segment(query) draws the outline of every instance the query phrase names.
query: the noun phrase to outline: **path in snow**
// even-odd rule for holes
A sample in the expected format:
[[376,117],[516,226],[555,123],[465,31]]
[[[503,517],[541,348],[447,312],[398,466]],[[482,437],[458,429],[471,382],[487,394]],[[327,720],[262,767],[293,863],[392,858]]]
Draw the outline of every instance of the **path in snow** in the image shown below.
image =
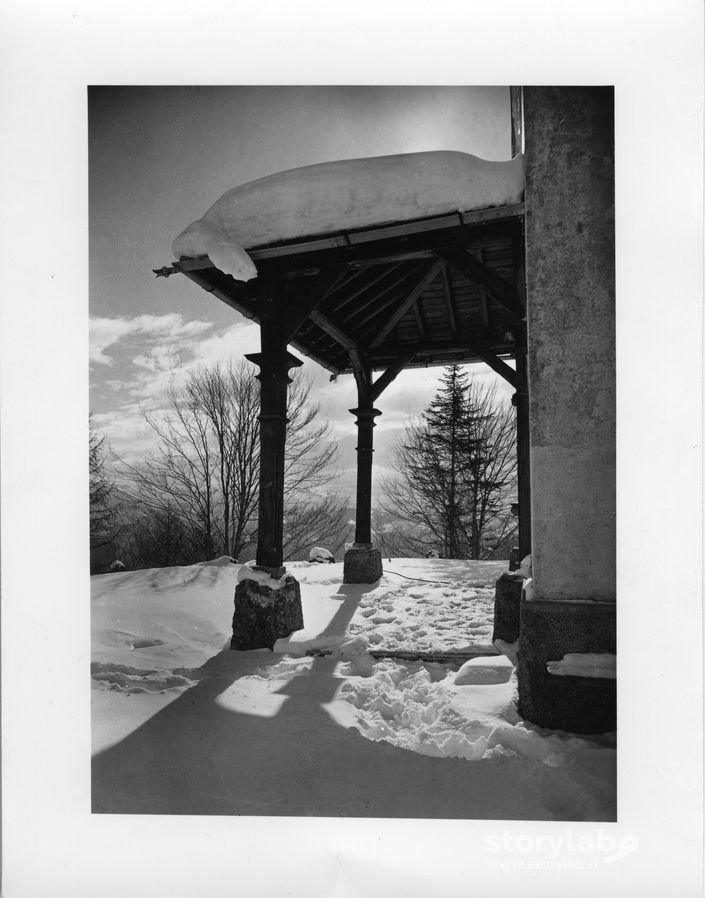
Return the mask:
[[483,563],[438,561],[431,559],[424,566],[425,580],[413,579],[393,573],[394,564],[390,562],[378,588],[362,597],[359,608],[348,628],[350,635],[365,635],[373,648],[392,650],[443,651],[485,650],[492,651],[492,637],[494,606],[494,582],[506,568],[506,562]]

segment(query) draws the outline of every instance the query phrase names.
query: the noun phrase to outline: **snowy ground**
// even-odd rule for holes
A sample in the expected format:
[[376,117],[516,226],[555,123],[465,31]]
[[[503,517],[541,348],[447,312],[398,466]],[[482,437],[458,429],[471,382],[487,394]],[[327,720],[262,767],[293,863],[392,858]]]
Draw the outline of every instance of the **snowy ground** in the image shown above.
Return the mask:
[[504,656],[480,657],[453,664],[375,659],[369,651],[490,652],[494,583],[505,563],[396,559],[384,561],[385,574],[377,586],[342,585],[342,565],[289,564],[301,584],[305,629],[278,643],[274,651],[235,652],[228,649],[237,566],[224,559],[194,566],[103,575],[93,578],[92,603],[93,655],[93,804],[97,812],[564,820],[608,821],[616,818],[615,751],[613,738],[591,739],[541,730],[519,719],[514,704],[516,684],[512,666]]

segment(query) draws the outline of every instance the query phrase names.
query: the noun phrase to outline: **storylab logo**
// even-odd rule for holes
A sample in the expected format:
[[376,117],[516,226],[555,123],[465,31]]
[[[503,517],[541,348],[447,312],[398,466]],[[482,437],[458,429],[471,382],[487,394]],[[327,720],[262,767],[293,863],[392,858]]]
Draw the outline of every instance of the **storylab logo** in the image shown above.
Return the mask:
[[507,830],[498,835],[486,836],[485,843],[488,864],[492,869],[553,870],[565,870],[596,869],[603,864],[616,862],[634,853],[638,848],[638,839],[632,835],[617,836],[601,828],[589,833],[575,831],[569,828],[564,832],[535,835]]

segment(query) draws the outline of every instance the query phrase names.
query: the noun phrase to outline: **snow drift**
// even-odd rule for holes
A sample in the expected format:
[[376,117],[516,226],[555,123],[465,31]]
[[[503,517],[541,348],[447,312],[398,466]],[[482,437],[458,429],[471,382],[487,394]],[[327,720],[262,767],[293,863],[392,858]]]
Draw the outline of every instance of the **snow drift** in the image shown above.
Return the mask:
[[322,163],[282,172],[238,186],[228,191],[173,241],[172,248],[177,259],[208,255],[216,267],[243,282],[255,278],[258,271],[245,249],[285,240],[471,210],[516,203],[523,198],[523,161],[521,155],[504,162],[494,162],[456,151],[435,151]]

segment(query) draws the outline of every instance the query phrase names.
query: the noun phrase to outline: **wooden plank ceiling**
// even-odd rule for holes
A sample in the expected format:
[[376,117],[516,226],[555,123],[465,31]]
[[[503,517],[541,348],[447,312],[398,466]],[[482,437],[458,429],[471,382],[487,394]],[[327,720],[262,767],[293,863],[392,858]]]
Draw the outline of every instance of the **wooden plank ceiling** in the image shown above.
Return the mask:
[[179,272],[247,317],[258,321],[259,292],[265,284],[278,290],[293,346],[336,374],[351,372],[361,356],[377,371],[402,363],[404,367],[445,365],[455,362],[485,361],[513,383],[515,373],[505,362],[525,340],[525,296],[523,274],[523,205],[452,215],[247,250],[259,268],[256,280],[240,283],[216,268],[207,257],[180,260],[171,267],[154,271],[159,277]]

